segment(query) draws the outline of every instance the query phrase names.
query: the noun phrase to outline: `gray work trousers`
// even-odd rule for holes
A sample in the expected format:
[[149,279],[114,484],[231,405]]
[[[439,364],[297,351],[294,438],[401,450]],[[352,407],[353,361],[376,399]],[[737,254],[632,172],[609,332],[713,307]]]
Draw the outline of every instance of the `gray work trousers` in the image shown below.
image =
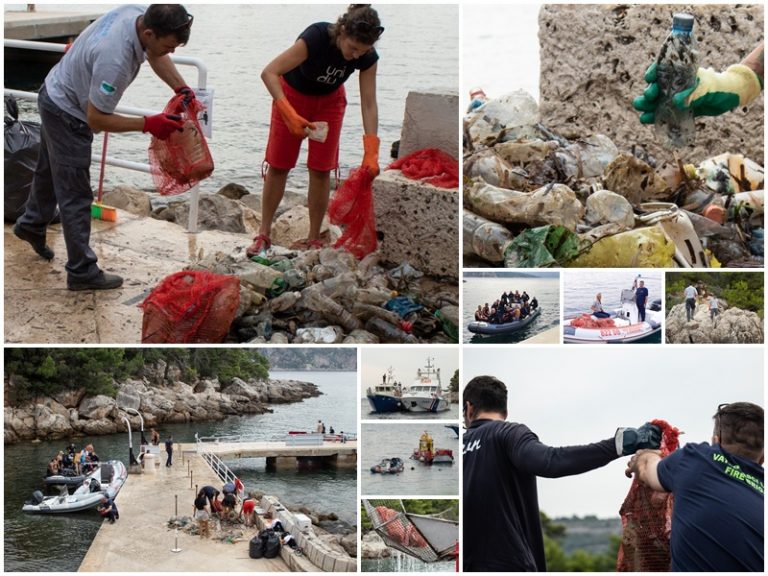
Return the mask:
[[87,124],[59,108],[49,97],[44,85],[39,92],[38,107],[41,119],[41,142],[40,151],[25,212],[17,222],[22,228],[42,237],[46,235],[46,227],[53,219],[58,204],[68,258],[66,269],[69,280],[79,281],[90,280],[98,275],[97,257],[89,245],[91,229],[91,205],[94,199],[90,183],[90,170],[93,133]]

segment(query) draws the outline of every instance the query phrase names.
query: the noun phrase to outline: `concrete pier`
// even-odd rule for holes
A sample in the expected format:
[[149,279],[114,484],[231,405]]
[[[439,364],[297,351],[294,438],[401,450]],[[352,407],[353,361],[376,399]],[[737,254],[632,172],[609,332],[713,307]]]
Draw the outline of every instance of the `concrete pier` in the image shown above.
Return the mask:
[[[79,568],[80,572],[274,572],[289,571],[288,566],[282,558],[253,560],[248,556],[248,541],[258,532],[256,528],[243,528],[244,538],[242,542],[230,544],[170,530],[166,526],[167,521],[176,514],[174,496],[178,496],[178,514],[192,516],[196,485],[218,485],[222,483],[198,455],[186,452],[195,449],[186,444],[183,464],[178,449],[174,454],[174,465],[169,468],[164,467],[165,455],[161,455],[161,465],[140,475],[130,475],[116,499],[120,517],[114,525],[104,522]],[[177,539],[180,552],[173,552]],[[188,464],[192,474],[192,482],[188,475]]]
[[49,41],[61,39],[66,41],[72,39],[82,32],[88,25],[101,16],[101,13],[89,13],[85,14],[69,12],[43,11],[4,11],[4,38],[8,39]]
[[312,446],[302,445],[292,446],[282,442],[249,442],[227,443],[201,443],[203,449],[224,459],[263,457],[267,459],[267,469],[286,469],[290,468],[311,469],[327,466],[349,469],[355,469],[357,464],[357,441],[349,441],[345,443],[335,442],[323,442],[322,445]]

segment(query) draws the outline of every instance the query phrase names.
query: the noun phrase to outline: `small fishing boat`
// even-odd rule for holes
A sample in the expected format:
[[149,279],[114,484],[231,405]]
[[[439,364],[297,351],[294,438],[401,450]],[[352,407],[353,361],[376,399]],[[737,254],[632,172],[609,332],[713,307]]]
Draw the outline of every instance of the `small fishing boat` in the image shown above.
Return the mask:
[[446,449],[435,449],[432,437],[425,431],[421,436],[419,442],[419,447],[414,450],[410,458],[426,464],[453,464],[454,459],[452,450]]
[[98,506],[103,496],[115,498],[127,478],[127,469],[121,461],[111,460],[102,463],[84,479],[83,483],[70,495],[65,488],[60,495],[46,497],[39,491],[34,492],[31,500],[24,504],[22,510],[27,513],[50,514],[70,513],[89,509]]
[[443,394],[440,378],[440,369],[435,367],[432,363],[432,359],[428,358],[426,368],[417,370],[417,376],[413,383],[402,392],[402,403],[406,410],[410,412],[441,412],[449,409],[450,405],[448,400]]
[[527,326],[537,319],[542,311],[541,307],[537,307],[530,315],[520,320],[498,324],[485,321],[473,321],[468,324],[467,329],[472,333],[484,335],[490,335],[509,334],[517,331]]
[[621,307],[612,312],[609,318],[598,318],[592,314],[587,313],[563,320],[564,343],[631,343],[661,331],[663,315],[661,308],[661,300],[656,300],[645,310],[645,321],[640,321],[638,309],[635,300],[635,289],[624,289],[621,293]]
[[394,379],[391,366],[387,373],[383,375],[382,382],[367,390],[366,395],[373,412],[380,413],[387,413],[401,411],[405,410],[402,400],[402,385]]
[[404,469],[404,463],[402,459],[397,457],[389,458],[382,459],[380,463],[373,465],[370,469],[371,473],[390,474],[396,474],[402,472]]

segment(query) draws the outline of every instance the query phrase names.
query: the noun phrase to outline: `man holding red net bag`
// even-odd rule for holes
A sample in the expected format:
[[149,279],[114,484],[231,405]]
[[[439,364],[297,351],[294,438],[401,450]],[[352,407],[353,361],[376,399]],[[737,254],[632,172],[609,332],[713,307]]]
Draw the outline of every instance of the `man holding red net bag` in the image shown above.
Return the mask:
[[89,182],[93,132],[145,132],[163,140],[184,126],[179,117],[163,113],[144,117],[128,117],[114,113],[124,92],[135,78],[142,63],[146,60],[160,79],[188,101],[195,100],[195,94],[185,83],[169,56],[177,47],[188,43],[193,17],[179,3],[143,7],[130,5],[117,8],[100,17],[81,33],[59,63],[52,69],[39,93],[38,104],[42,125],[40,154],[25,212],[13,227],[15,235],[30,244],[38,255],[50,261],[55,255],[46,242],[46,232],[58,204],[67,251],[67,285],[70,290],[98,290],[119,288],[124,281],[120,276],[102,271],[97,264],[97,258],[90,246],[92,190]]

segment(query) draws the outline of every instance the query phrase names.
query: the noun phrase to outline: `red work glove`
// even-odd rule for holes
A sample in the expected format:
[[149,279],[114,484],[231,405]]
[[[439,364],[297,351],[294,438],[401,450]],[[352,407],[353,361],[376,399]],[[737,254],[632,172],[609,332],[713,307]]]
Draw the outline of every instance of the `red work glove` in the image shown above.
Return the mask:
[[368,169],[372,176],[376,177],[380,172],[378,161],[380,140],[377,135],[368,134],[363,135],[364,151],[362,166]]
[[184,85],[184,86],[177,87],[174,91],[177,95],[182,94],[185,96],[183,101],[185,106],[188,106],[192,101],[196,99],[196,95],[194,91],[188,86]]
[[296,137],[303,138],[307,137],[307,128],[313,131],[316,127],[315,125],[299,115],[295,110],[285,96],[275,101],[276,106],[289,131]]
[[179,115],[161,113],[151,116],[145,116],[143,132],[148,132],[160,140],[165,140],[170,137],[173,132],[177,130],[182,132],[183,128],[183,123]]

